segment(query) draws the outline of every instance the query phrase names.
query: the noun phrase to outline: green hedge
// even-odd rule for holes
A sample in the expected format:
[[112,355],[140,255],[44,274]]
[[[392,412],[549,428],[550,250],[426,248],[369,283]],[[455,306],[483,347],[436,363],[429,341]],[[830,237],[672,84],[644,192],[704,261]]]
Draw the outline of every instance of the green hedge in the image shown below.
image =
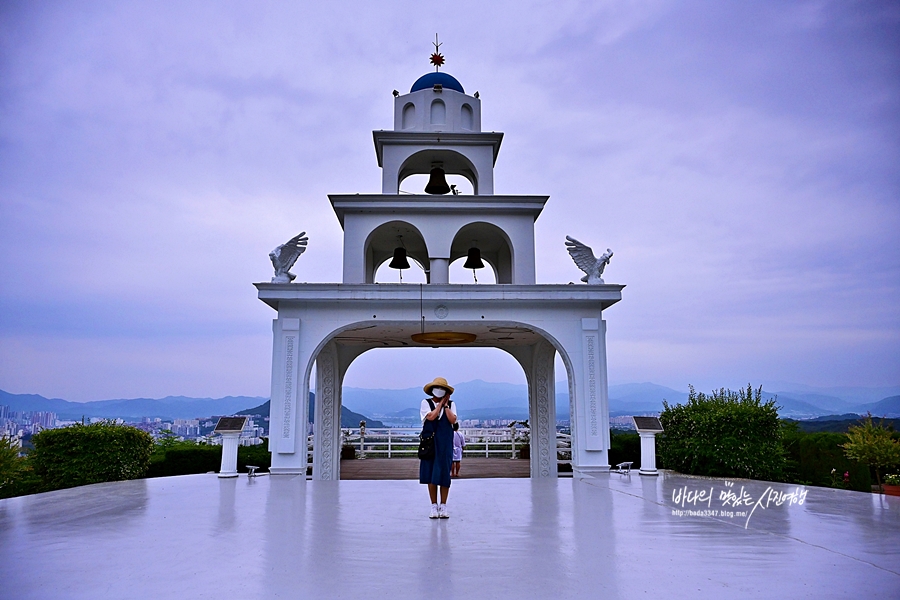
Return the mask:
[[[192,442],[177,442],[170,447],[155,452],[147,477],[157,477],[218,472],[221,466],[222,446],[218,445],[203,445]],[[239,472],[246,472],[248,464],[260,467],[261,472],[267,470],[271,464],[271,456],[265,443],[254,446],[238,446],[237,468]]]
[[621,433],[615,430],[611,430],[611,441],[609,453],[609,463],[613,469],[618,464],[624,462],[633,462],[632,468],[637,469],[640,465],[640,436],[636,433]]
[[733,391],[721,389],[709,395],[698,393],[691,386],[687,403],[673,406],[664,401],[664,409],[659,417],[666,432],[658,436],[659,462],[666,468],[689,474],[722,477],[738,477],[764,480],[779,481],[786,477],[786,456],[782,443],[781,426],[774,400],[762,401],[761,388],[754,390],[749,385],[746,390]]
[[63,428],[43,430],[31,438],[34,448],[28,455],[27,461],[38,481],[33,491],[47,491],[89,484],[140,478],[147,472],[153,447],[153,440],[149,434],[134,427],[105,421],[87,425],[78,424]]
[[[847,434],[822,432],[805,434],[797,431],[795,427],[787,426],[784,432],[784,446],[787,452],[789,461],[789,471],[787,479],[792,482],[808,485],[831,487],[833,483],[837,483],[836,487],[845,487],[843,483],[843,474],[849,471],[850,481],[846,488],[859,491],[870,492],[873,483],[868,465],[849,460],[841,446],[847,441]],[[836,473],[832,475],[832,468]]]

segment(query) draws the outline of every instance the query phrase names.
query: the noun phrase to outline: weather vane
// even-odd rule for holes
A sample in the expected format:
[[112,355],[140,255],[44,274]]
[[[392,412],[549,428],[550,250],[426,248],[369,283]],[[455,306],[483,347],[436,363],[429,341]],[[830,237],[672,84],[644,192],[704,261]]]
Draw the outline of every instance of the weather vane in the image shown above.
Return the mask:
[[442,54],[440,54],[439,49],[442,44],[438,40],[438,34],[436,34],[434,43],[435,51],[430,57],[430,61],[435,67],[437,72],[443,64],[444,64],[445,60]]

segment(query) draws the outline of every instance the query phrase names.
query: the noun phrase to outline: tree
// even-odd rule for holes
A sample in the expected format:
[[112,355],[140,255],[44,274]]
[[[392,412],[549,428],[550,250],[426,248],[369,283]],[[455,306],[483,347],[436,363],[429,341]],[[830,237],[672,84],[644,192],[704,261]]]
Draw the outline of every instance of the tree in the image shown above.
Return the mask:
[[893,439],[892,433],[884,424],[882,419],[877,425],[873,422],[871,413],[868,413],[866,418],[861,425],[850,427],[847,434],[848,440],[842,447],[848,458],[867,464],[875,470],[877,484],[881,487],[881,469],[900,465],[900,441]]
[[6,498],[17,495],[16,490],[18,484],[26,468],[25,459],[19,456],[19,448],[10,437],[4,436],[0,438],[0,498]]
[[697,393],[691,385],[687,403],[673,406],[664,401],[664,409],[659,417],[666,432],[658,437],[661,461],[665,467],[689,474],[724,477],[739,477],[770,480],[780,480],[785,476],[786,454],[782,444],[782,430],[774,399],[763,402],[761,387],[755,390],[749,385],[745,390],[731,391],[723,388],[709,395]]

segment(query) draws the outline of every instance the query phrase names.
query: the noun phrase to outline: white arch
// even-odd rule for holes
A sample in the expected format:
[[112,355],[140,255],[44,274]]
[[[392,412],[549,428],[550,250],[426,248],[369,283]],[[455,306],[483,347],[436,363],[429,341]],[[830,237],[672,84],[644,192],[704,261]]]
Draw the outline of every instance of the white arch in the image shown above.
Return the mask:
[[[529,386],[529,413],[532,426],[533,448],[531,464],[533,477],[556,476],[555,392],[554,357],[558,352],[565,367],[570,391],[570,412],[572,412],[575,375],[570,358],[563,345],[545,330],[528,323],[513,321],[493,321],[484,325],[502,327],[519,327],[535,333],[541,338],[536,344],[525,346],[506,346],[495,344],[478,347],[494,347],[506,352],[515,358],[522,368]],[[311,354],[305,368],[305,394],[309,395],[309,381],[314,363],[318,365],[315,414],[315,434],[313,477],[317,479],[339,479],[340,408],[343,380],[350,365],[360,356],[374,347],[343,346],[335,342],[345,332],[374,329],[373,336],[378,337],[377,328],[381,326],[390,328],[391,324],[374,320],[364,320],[338,327],[323,338]],[[459,327],[465,329],[465,323],[455,323]],[[403,344],[412,348],[411,343]]]

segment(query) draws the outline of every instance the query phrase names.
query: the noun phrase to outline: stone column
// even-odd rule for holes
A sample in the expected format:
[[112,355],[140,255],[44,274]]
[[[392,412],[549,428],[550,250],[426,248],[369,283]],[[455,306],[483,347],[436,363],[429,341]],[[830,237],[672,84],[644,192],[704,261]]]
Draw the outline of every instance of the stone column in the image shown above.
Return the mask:
[[340,437],[340,390],[338,354],[333,343],[329,343],[320,353],[316,359],[317,380],[315,401],[314,424],[313,480],[339,480],[341,442]]
[[531,451],[530,456],[532,477],[557,477],[556,412],[554,362],[556,351],[552,344],[546,341],[541,341],[534,347],[529,390],[529,419],[531,431]]
[[449,258],[430,258],[430,272],[429,283],[442,284],[449,283]]
[[227,432],[221,434],[222,438],[222,453],[220,469],[218,476],[219,478],[237,477],[237,453],[241,432]]

